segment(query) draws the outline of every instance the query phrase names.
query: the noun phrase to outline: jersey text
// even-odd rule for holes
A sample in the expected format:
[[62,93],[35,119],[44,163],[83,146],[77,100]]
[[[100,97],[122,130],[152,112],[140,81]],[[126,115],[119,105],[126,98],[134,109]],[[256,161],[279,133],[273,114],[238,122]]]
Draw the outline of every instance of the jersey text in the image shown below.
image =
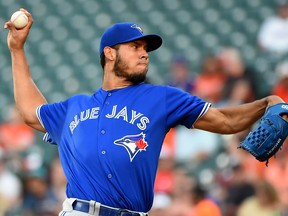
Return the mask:
[[74,120],[70,123],[69,127],[72,134],[73,134],[74,129],[78,126],[79,123],[87,120],[88,119],[97,119],[99,116],[99,112],[100,108],[98,107],[93,107],[95,108],[88,109],[84,111],[81,111],[80,116],[79,114],[74,116]]
[[[145,130],[147,126],[147,125],[150,121],[148,117],[145,116],[141,113],[134,110],[128,111],[128,110],[127,106],[125,106],[121,109],[119,109],[117,105],[114,105],[110,114],[106,114],[107,119],[108,118],[121,119],[129,123],[134,125],[135,122],[137,122],[136,124],[139,129],[141,130]],[[139,121],[136,121],[137,120]]]

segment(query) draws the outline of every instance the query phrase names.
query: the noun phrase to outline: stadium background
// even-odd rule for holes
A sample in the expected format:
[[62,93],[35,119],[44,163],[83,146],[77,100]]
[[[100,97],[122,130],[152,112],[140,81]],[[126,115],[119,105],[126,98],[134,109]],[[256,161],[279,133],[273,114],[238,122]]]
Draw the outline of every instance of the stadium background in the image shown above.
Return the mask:
[[[90,0],[55,0],[47,1],[35,0],[23,1],[11,0],[7,1],[1,0],[0,7],[0,27],[10,18],[12,13],[22,7],[33,13],[34,23],[26,47],[29,64],[36,83],[50,102],[57,101],[79,92],[92,92],[99,87],[102,79],[102,70],[99,64],[98,45],[102,33],[111,23],[126,21],[132,21],[138,23],[146,33],[158,33],[163,37],[164,41],[163,47],[158,51],[151,54],[151,62],[149,77],[154,83],[163,83],[169,69],[171,59],[174,53],[180,53],[186,56],[191,63],[191,70],[197,72],[202,58],[208,54],[215,53],[224,46],[233,46],[240,50],[246,62],[254,66],[259,72],[268,76],[272,68],[269,63],[274,60],[264,57],[257,47],[256,38],[259,26],[265,18],[275,13],[276,0],[245,0],[241,1],[225,0],[210,1],[206,0],[161,0],[157,1],[147,0],[135,0],[131,1],[117,0],[96,1]],[[0,42],[1,50],[0,57],[1,79],[0,94],[0,119],[5,119],[6,114],[5,107],[13,103],[10,57],[6,42],[7,31],[2,28]]]
[[[229,46],[236,48],[240,51],[246,64],[254,67],[261,77],[265,77],[266,83],[259,83],[264,95],[268,92],[275,80],[273,73],[276,63],[288,57],[265,54],[257,47],[257,34],[260,26],[264,19],[274,14],[279,1],[273,0],[244,0],[240,1],[226,0],[211,1],[207,0],[113,0],[51,0],[47,1],[35,0],[0,0],[0,118],[0,122],[5,122],[8,117],[7,113],[9,108],[14,105],[10,55],[6,44],[7,30],[3,30],[3,25],[10,17],[12,13],[22,7],[31,12],[34,18],[34,23],[26,45],[27,56],[33,78],[40,89],[49,102],[59,101],[77,93],[91,93],[100,87],[102,79],[102,71],[99,61],[98,46],[101,35],[105,29],[113,23],[126,21],[138,23],[143,29],[145,33],[156,33],[162,36],[164,43],[160,50],[150,55],[151,62],[148,77],[151,82],[159,84],[165,83],[170,67],[171,59],[176,52],[188,57],[190,70],[196,74],[199,70],[202,59],[209,54],[217,53],[222,47]],[[56,149],[42,143],[42,134],[37,134],[37,144],[45,149],[45,155],[47,162],[54,154]]]

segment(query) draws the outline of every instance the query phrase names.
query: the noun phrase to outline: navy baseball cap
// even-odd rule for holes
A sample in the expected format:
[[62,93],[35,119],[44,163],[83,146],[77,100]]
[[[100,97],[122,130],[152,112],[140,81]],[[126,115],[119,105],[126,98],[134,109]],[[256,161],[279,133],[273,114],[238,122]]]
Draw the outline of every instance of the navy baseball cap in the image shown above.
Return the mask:
[[134,23],[131,23],[126,22],[122,23],[119,23],[115,24],[106,30],[103,34],[101,38],[99,51],[100,55],[102,55],[104,48],[107,46],[111,47],[116,45],[141,39],[146,41],[147,43],[147,51],[149,52],[157,49],[161,46],[162,42],[162,38],[158,35],[154,34],[144,34],[140,26]]

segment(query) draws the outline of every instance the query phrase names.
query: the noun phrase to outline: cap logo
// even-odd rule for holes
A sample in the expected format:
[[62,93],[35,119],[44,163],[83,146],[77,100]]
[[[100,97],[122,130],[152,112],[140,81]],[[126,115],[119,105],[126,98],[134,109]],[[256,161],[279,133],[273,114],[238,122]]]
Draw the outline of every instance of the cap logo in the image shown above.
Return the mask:
[[131,28],[135,28],[136,29],[142,34],[143,34],[143,31],[139,25],[135,24],[134,23],[131,27]]

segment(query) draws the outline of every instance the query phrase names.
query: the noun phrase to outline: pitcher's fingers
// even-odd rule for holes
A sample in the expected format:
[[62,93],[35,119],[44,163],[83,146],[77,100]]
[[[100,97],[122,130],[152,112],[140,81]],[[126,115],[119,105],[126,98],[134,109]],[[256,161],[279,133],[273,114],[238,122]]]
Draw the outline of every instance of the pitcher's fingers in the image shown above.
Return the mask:
[[30,29],[33,23],[33,18],[31,14],[32,13],[29,13],[26,9],[22,8],[18,9],[26,14],[25,15],[28,17],[28,23],[26,27],[24,28],[29,28]]
[[18,10],[29,13],[25,8],[21,8]]
[[18,9],[26,14],[26,16],[31,17],[32,17],[31,13],[26,10],[27,9],[22,8]]
[[11,30],[12,30],[16,29],[13,23],[9,20],[9,21],[4,24],[4,28],[7,29],[7,28]]

